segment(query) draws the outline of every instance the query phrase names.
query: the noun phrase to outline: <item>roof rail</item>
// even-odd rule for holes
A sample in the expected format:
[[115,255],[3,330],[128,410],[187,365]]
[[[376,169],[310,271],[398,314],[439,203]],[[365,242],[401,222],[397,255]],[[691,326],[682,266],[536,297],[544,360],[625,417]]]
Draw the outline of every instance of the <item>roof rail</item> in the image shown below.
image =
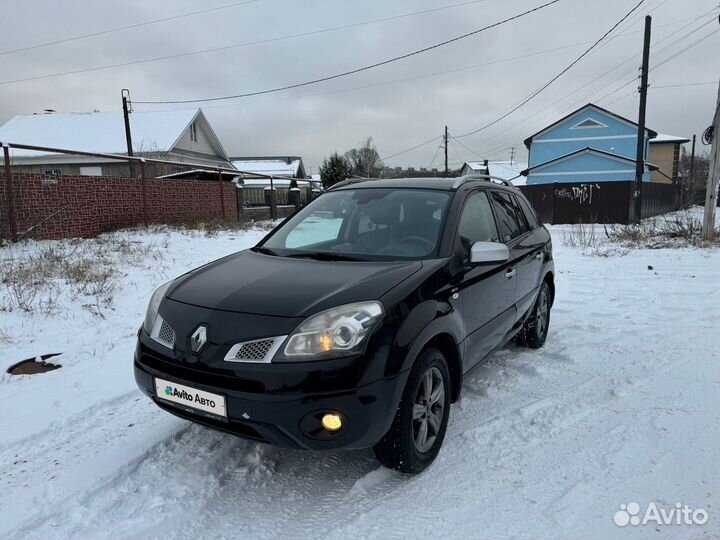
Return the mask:
[[511,182],[505,179],[499,177],[486,174],[470,174],[459,177],[454,183],[452,187],[453,189],[457,189],[467,182],[473,180],[484,180],[490,182],[494,181],[503,185],[513,188],[518,189]]

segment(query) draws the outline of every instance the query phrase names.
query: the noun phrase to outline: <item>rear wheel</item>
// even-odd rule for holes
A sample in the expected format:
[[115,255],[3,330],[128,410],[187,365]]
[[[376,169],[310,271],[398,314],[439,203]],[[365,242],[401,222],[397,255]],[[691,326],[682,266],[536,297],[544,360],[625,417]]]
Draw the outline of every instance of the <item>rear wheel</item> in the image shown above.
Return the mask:
[[530,314],[518,336],[519,343],[528,347],[536,349],[542,347],[546,339],[549,327],[551,302],[550,289],[547,282],[543,281],[535,303]]
[[397,411],[390,430],[374,448],[375,455],[384,466],[409,474],[417,474],[430,465],[437,455],[444,439],[448,421],[450,402],[450,379],[446,359],[438,349],[428,349],[421,354],[410,373]]

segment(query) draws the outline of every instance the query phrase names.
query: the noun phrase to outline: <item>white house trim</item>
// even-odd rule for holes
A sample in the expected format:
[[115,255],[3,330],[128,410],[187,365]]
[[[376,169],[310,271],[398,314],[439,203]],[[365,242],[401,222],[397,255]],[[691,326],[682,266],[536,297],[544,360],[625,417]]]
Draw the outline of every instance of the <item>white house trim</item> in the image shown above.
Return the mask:
[[585,148],[571,153],[567,155],[533,167],[530,167],[529,174],[538,174],[531,171],[534,169],[540,170],[574,158],[584,153],[591,153],[604,158],[620,162],[625,164],[629,162],[634,162],[634,160],[621,156],[617,156],[589,148]]
[[[609,127],[607,125],[589,116],[588,117],[569,128],[570,129],[588,129],[605,128]],[[594,123],[595,125],[585,126],[580,125],[589,121]]]
[[[637,130],[637,125],[632,123],[631,122],[610,113],[600,110],[593,105],[590,104],[583,107],[568,117],[557,121],[544,129],[532,137],[532,142],[536,142],[536,139],[559,125],[560,123],[572,120],[576,115],[579,116],[583,114],[587,114],[587,110],[591,109],[601,116],[609,116],[619,122]],[[646,132],[651,131],[646,128]]]
[[614,136],[608,136],[588,137],[566,138],[542,139],[532,141],[535,143],[566,142],[596,140],[628,139],[637,139],[637,135],[618,135]]
[[560,176],[583,175],[608,174],[632,173],[636,173],[634,169],[623,169],[621,170],[613,170],[591,171],[569,172],[558,172],[554,173],[550,172],[542,173],[536,173],[530,172],[528,176]]

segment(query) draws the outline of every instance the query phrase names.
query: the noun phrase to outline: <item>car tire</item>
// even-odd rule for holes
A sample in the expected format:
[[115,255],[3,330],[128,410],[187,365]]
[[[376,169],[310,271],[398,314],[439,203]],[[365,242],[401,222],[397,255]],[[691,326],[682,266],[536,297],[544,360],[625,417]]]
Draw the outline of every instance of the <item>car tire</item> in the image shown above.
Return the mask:
[[535,349],[541,348],[544,344],[547,336],[550,320],[551,298],[550,289],[547,282],[543,281],[539,291],[538,296],[530,314],[518,335],[518,343],[524,346]]
[[419,356],[408,377],[400,403],[389,431],[374,448],[375,457],[386,467],[408,474],[417,474],[429,466],[435,459],[443,442],[448,423],[450,403],[450,377],[447,362],[441,351],[433,348],[426,350]]

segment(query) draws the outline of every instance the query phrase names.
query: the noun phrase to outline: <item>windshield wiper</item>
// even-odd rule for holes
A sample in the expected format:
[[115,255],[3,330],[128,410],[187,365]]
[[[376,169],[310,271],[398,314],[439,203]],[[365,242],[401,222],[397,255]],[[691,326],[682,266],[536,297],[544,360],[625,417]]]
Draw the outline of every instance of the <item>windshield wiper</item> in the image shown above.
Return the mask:
[[364,259],[357,257],[338,253],[324,252],[304,252],[286,255],[291,258],[305,258],[324,261],[363,261]]
[[273,256],[278,256],[278,253],[273,250],[272,249],[260,246],[258,248],[257,246],[252,248],[252,251],[259,253],[260,253]]

